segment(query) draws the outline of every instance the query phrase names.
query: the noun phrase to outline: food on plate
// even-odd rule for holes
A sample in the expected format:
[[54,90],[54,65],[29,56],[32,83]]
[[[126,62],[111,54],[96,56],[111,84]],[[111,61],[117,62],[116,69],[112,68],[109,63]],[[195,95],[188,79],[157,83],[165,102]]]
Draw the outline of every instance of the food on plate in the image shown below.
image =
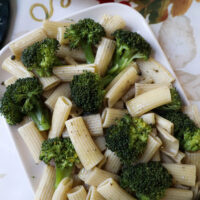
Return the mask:
[[[86,200],[128,200],[160,200],[191,200],[198,197],[200,160],[199,152],[200,148],[200,129],[198,121],[200,114],[193,106],[185,106],[178,89],[174,83],[175,79],[168,70],[154,59],[151,53],[155,49],[139,34],[125,28],[125,21],[119,16],[105,16],[100,24],[89,18],[70,23],[60,22],[45,22],[43,27],[10,44],[13,56],[6,58],[2,65],[3,69],[10,73],[12,77],[5,81],[6,89],[0,105],[0,111],[9,125],[19,125],[18,132],[28,149],[33,159],[33,164],[43,160],[45,166],[34,199],[49,200]],[[31,117],[23,120],[26,115]]]

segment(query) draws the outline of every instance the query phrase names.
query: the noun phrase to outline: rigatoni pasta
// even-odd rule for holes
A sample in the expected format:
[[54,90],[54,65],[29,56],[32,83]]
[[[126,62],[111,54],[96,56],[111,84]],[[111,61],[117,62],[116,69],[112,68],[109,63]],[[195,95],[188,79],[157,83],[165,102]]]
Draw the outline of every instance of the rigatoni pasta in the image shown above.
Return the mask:
[[40,77],[39,79],[43,87],[43,90],[46,91],[47,91],[57,86],[61,81],[59,78],[53,75],[54,76],[48,77]]
[[52,121],[51,129],[50,129],[48,137],[51,138],[60,137],[64,128],[65,124],[65,122],[68,118],[72,107],[72,105],[71,101],[67,98],[63,96],[60,96],[57,100],[55,107],[53,112]]
[[33,73],[28,71],[26,67],[22,64],[22,62],[17,60],[13,60],[9,57],[5,59],[2,64],[2,69],[3,69],[11,74],[16,77],[19,78],[33,77],[34,76]]
[[14,76],[13,76],[8,79],[4,81],[4,85],[7,87],[12,84],[16,82],[15,81],[18,79]]
[[103,182],[97,187],[97,191],[106,199],[113,200],[120,200],[124,199],[129,200],[137,200],[129,194],[118,185],[117,182],[116,182],[111,178],[110,178],[108,179]]
[[35,162],[35,163],[39,163],[39,158],[41,146],[44,140],[44,139],[39,131],[36,127],[34,123],[34,122],[31,121],[24,125],[19,128],[18,131],[20,135],[24,141],[30,152]]
[[100,21],[100,23],[104,28],[106,32],[107,37],[113,38],[112,37],[112,33],[117,30],[120,29],[124,28],[126,24],[125,25],[125,21],[124,21],[121,16],[115,15],[114,16],[108,15],[105,14]]
[[169,88],[165,86],[161,87],[151,90],[140,95],[132,99],[125,103],[129,112],[132,116],[140,116],[145,113],[155,108],[160,106],[171,102],[171,96]]
[[44,169],[42,175],[41,179],[36,191],[34,200],[52,200],[53,195],[55,190],[54,187],[55,180],[56,176],[55,169],[54,167],[46,165]]
[[74,65],[64,66],[54,67],[53,69],[53,73],[61,79],[62,81],[67,82],[72,81],[73,77],[73,76],[81,74],[85,71],[93,72],[94,74],[96,66],[95,64],[82,64],[80,65]]
[[66,121],[66,126],[71,140],[74,146],[80,160],[86,170],[90,170],[91,169],[99,163],[103,158],[104,157],[92,139],[88,130],[86,127],[82,117],[77,117]]
[[68,98],[70,97],[70,88],[69,83],[63,83],[57,87],[54,91],[48,98],[45,102],[45,103],[49,108],[53,110],[56,102],[57,100],[60,96],[64,96]]
[[137,72],[133,66],[131,65],[128,67],[127,67],[114,78],[112,82],[108,85],[106,89],[107,93],[106,92],[105,98],[106,98],[108,102],[108,106],[111,107],[126,93],[127,90],[128,92],[129,87],[134,84],[137,79]]
[[73,184],[73,180],[67,177],[61,180],[63,181],[60,182],[53,195],[52,200],[66,200],[67,191],[68,193],[70,189],[71,190]]
[[97,192],[97,188],[93,186],[92,185],[89,189],[88,194],[86,200],[105,200],[105,199],[101,194]]
[[82,186],[77,186],[70,190],[67,194],[68,199],[71,200],[86,200],[87,194],[87,193],[84,187],[81,185]]
[[46,35],[43,29],[42,28],[38,28],[40,29],[37,29],[26,35],[24,37],[17,40],[13,42],[9,45],[9,47],[12,53],[18,58],[20,58],[22,51],[26,48],[34,43],[42,40],[46,38]]
[[113,52],[114,54],[115,46],[115,41],[107,38],[102,38],[102,39],[98,47],[94,63],[95,63],[97,67],[97,71],[101,76],[104,75],[108,68],[108,66],[112,58]]
[[119,109],[109,108],[105,108],[103,112],[102,111],[102,116],[103,128],[107,128],[116,122],[114,121],[121,118],[124,116],[124,115],[128,113],[126,109]]

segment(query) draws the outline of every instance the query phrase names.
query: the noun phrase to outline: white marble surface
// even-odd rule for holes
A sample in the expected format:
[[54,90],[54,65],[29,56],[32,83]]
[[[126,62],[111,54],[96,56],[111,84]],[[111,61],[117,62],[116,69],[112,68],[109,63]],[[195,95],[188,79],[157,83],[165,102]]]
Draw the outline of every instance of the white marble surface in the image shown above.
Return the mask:
[[[22,165],[18,156],[13,142],[3,123],[2,124],[2,119],[0,116],[0,200],[9,200],[13,199],[18,200],[26,200],[33,199],[34,196],[29,182],[27,178]],[[36,0],[27,0],[29,1],[21,0],[11,0],[12,4],[12,12],[13,18],[11,32],[8,37],[8,41],[13,39],[19,36],[28,31],[40,26],[41,24],[40,22],[36,22],[30,17],[29,12],[29,7],[34,3],[39,2]],[[58,19],[62,17],[89,6],[95,5],[98,3],[94,0],[72,0],[71,6],[67,8],[61,8],[58,0],[53,0],[54,10],[54,14],[52,20]],[[199,66],[198,62],[194,59],[191,67],[186,66],[186,71],[196,74],[200,74]],[[155,32],[157,36],[160,29],[160,25],[153,25],[152,27]],[[194,32],[195,34],[197,44],[199,40],[199,25],[197,30],[196,28]],[[43,16],[41,9],[35,9],[36,13]],[[191,7],[189,11],[189,16],[195,15],[195,13],[199,14],[199,10],[190,14]],[[40,1],[40,3],[46,4],[48,8],[48,0]],[[199,51],[199,44],[198,47],[197,55],[198,55]],[[198,20],[197,19],[196,14],[194,19]],[[196,59],[199,58],[196,55]]]

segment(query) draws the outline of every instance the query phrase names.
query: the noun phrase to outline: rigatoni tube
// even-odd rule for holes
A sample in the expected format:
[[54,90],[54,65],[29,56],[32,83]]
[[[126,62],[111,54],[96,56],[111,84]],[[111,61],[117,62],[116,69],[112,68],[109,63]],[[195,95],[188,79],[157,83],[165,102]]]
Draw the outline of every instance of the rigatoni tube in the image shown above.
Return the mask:
[[52,200],[66,200],[66,195],[68,191],[69,193],[69,190],[71,190],[73,184],[73,180],[67,177],[65,178],[63,178],[61,182],[60,182],[53,195]]
[[104,75],[108,68],[108,66],[112,58],[115,48],[115,41],[107,38],[102,38],[102,39],[98,47],[95,59],[95,62],[94,62],[97,66],[97,72],[102,76]]
[[53,73],[57,76],[63,81],[67,82],[72,81],[74,75],[78,75],[83,73],[85,71],[93,72],[94,74],[96,66],[95,64],[82,64],[80,65],[70,65],[55,67],[53,69]]
[[18,78],[34,77],[33,73],[28,71],[26,67],[25,67],[21,61],[13,60],[9,57],[5,59],[2,64],[2,69],[8,72],[14,76]]
[[97,191],[106,199],[113,200],[137,200],[129,194],[118,185],[117,182],[116,182],[111,178],[108,179],[103,182],[97,187]]
[[86,200],[87,194],[87,193],[84,187],[81,185],[82,186],[77,186],[70,190],[67,194],[68,199],[71,200]]
[[65,121],[68,119],[70,111],[71,111],[72,105],[71,101],[67,98],[63,96],[60,96],[57,101],[55,105],[54,112],[53,110],[52,122],[51,129],[50,129],[48,137],[51,138],[60,137],[64,128],[65,124]]
[[86,170],[90,170],[91,169],[99,163],[103,158],[104,157],[101,152],[96,145],[91,137],[91,136],[87,128],[86,127],[82,117],[77,117],[66,121],[66,125],[68,133],[77,153],[80,160],[82,164]]
[[86,200],[105,200],[105,199],[101,194],[97,192],[97,188],[93,186],[92,185],[89,189],[88,194]]
[[132,116],[140,116],[145,113],[155,108],[160,106],[171,102],[171,95],[170,90],[168,87],[164,86],[163,87],[157,88],[142,94],[126,102],[126,105],[129,112]]
[[30,46],[36,42],[40,41],[46,38],[46,35],[43,29],[42,28],[38,28],[40,29],[37,29],[28,34],[21,38],[16,41],[12,42],[9,46],[10,49],[15,56],[17,56],[17,58],[20,58],[22,51],[29,46]]
[[163,163],[163,165],[173,177],[176,183],[181,184],[187,186],[191,186],[191,187],[195,186],[196,180],[196,167],[195,165],[177,164],[173,164]]
[[61,81],[59,78],[53,75],[54,76],[48,77],[39,77],[39,81],[40,81],[43,87],[43,90],[46,91],[47,91],[57,86]]
[[42,144],[44,140],[43,136],[41,134],[37,128],[36,127],[34,123],[34,122],[31,121],[24,125],[19,128],[18,131],[20,135],[24,141],[30,152],[35,162],[35,163],[39,163],[39,157]]
[[56,177],[55,168],[51,166],[46,165],[42,174],[42,176],[39,183],[38,187],[36,191],[34,200],[52,200],[52,198],[54,191],[55,187],[54,186]]
[[69,83],[64,83],[60,85],[59,85],[49,97],[45,102],[46,105],[52,110],[54,109],[55,105],[55,104],[57,100],[60,96],[64,96],[68,98],[70,97],[70,88]]
[[116,76],[113,80],[108,86],[106,89],[107,93],[106,93],[105,97],[108,101],[108,105],[109,107],[113,107],[116,102],[127,92],[130,86],[134,84],[137,79],[137,72],[133,66],[131,64],[130,66],[126,68]]
[[114,16],[108,15],[105,14],[100,21],[100,23],[104,28],[106,32],[106,36],[112,38],[112,33],[115,33],[113,32],[119,29],[123,29],[124,28],[126,24],[122,17],[117,15]]

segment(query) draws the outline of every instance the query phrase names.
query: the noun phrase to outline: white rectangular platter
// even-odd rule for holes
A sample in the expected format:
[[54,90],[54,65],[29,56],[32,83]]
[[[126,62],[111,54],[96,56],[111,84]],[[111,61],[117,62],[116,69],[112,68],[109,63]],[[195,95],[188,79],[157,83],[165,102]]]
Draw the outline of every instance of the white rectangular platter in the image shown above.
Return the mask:
[[[153,57],[164,66],[176,77],[166,57],[154,35],[152,31],[147,23],[143,17],[136,11],[132,8],[128,7],[128,6],[116,3],[106,3],[108,4],[103,4],[88,8],[69,16],[68,16],[58,21],[64,21],[67,19],[72,19],[76,21],[80,19],[87,18],[91,18],[95,20],[95,21],[99,21],[101,17],[105,14],[114,15],[118,15],[122,17],[126,22],[128,29],[132,31],[137,32],[143,36],[150,44],[153,50],[152,58]],[[25,145],[17,132],[17,126],[8,126],[2,116],[0,119],[0,123],[4,123],[7,130],[4,134],[10,134],[14,142],[22,163],[27,174],[27,176],[30,182],[34,192],[37,187],[39,181],[42,168],[43,164],[35,165],[34,162]],[[5,58],[11,55],[11,53],[7,44],[0,52],[0,66]],[[176,80],[175,85],[182,97],[185,103],[188,104],[188,101],[179,82]],[[11,76],[0,68],[0,82],[2,82]],[[0,87],[0,98],[3,93],[5,89],[1,84]],[[35,175],[35,178],[30,178]]]

